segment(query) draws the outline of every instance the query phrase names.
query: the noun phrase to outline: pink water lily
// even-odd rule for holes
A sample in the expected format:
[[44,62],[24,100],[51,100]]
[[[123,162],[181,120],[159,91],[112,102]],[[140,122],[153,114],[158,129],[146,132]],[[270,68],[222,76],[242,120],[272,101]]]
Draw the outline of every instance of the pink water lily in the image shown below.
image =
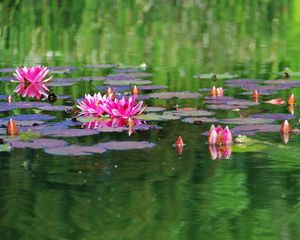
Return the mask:
[[38,66],[34,67],[30,67],[16,68],[16,73],[14,73],[14,75],[16,78],[16,79],[22,83],[28,84],[35,83],[39,83],[43,82],[44,83],[49,82],[52,78],[52,76],[46,79],[45,78],[47,75],[49,71],[50,70],[46,67],[42,66]]
[[118,117],[127,119],[132,116],[140,114],[145,110],[145,106],[143,109],[142,106],[143,102],[141,101],[136,104],[136,99],[132,97],[126,97],[124,96],[120,99],[114,98],[113,93],[107,96],[106,94],[102,96],[99,92],[98,94],[90,95],[89,94],[85,95],[85,99],[82,101],[78,101],[77,107],[81,110],[78,116],[82,116],[99,117],[104,115],[108,115],[111,117]]
[[24,97],[28,97],[35,98],[39,99],[43,97],[47,97],[47,93],[49,90],[45,84],[44,83],[48,82],[53,78],[51,77],[50,77],[46,79],[45,78],[49,71],[47,67],[37,66],[36,67],[32,67],[16,68],[16,72],[14,74],[15,77],[20,84],[16,87],[15,91],[16,93],[21,95]]
[[227,125],[224,129],[219,125],[216,129],[214,125],[212,125],[208,136],[208,143],[211,145],[216,145],[214,144],[221,145],[228,145],[232,143],[232,135]]
[[86,116],[95,117],[99,117],[105,114],[106,112],[101,106],[106,103],[112,101],[112,94],[111,94],[107,97],[104,93],[103,97],[100,92],[94,95],[86,94],[84,100],[82,101],[78,101],[78,103],[77,107],[81,110],[79,114],[79,116]]
[[116,98],[116,99],[108,101],[98,106],[104,111],[104,112],[111,116],[124,118],[128,118],[132,116],[141,114],[145,109],[147,107],[142,108],[143,101],[141,101],[136,104],[136,99],[132,97],[126,97],[124,96],[120,99]]

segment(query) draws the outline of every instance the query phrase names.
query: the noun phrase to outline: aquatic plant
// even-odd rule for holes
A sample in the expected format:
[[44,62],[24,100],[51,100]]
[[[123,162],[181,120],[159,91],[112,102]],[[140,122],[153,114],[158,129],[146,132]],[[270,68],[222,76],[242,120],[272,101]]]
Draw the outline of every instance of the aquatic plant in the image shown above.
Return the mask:
[[[48,78],[46,78],[47,75],[49,71],[47,67],[39,66],[35,66],[37,67],[30,67],[16,68],[16,72],[14,74],[15,77],[19,83],[15,90],[16,93],[21,95],[24,97],[28,97],[40,99],[44,96],[47,96],[47,93],[49,90],[45,84],[45,83],[49,82],[52,78],[52,75]],[[11,80],[14,81],[16,80]]]
[[100,117],[98,116],[108,115],[112,117],[119,117],[127,119],[132,116],[141,114],[145,109],[146,107],[142,108],[143,101],[141,101],[136,104],[136,99],[133,97],[127,97],[123,96],[122,98],[117,98],[113,99],[113,93],[107,96],[107,95],[102,96],[101,93],[98,93],[93,96],[89,95],[90,94],[85,95],[85,99],[83,101],[79,101],[77,106],[81,111],[79,115],[87,116]]
[[232,143],[232,135],[227,125],[224,129],[219,125],[216,129],[214,125],[212,125],[208,136],[208,143],[211,145],[216,145],[214,144],[221,145],[228,145]]
[[84,100],[82,101],[78,101],[78,103],[77,107],[81,110],[79,114],[79,116],[83,116],[90,117],[90,116],[95,117],[99,117],[105,114],[106,113],[104,109],[101,106],[106,103],[110,101],[112,101],[112,92],[110,95],[106,95],[106,94],[102,96],[100,92],[96,94],[96,92],[94,95],[86,94]]
[[49,82],[52,78],[52,76],[46,79],[45,78],[47,75],[49,71],[50,70],[46,67],[42,66],[37,66],[35,67],[31,67],[27,68],[27,67],[20,68],[16,68],[16,73],[14,73],[14,75],[19,82],[27,84],[38,83],[44,83]]

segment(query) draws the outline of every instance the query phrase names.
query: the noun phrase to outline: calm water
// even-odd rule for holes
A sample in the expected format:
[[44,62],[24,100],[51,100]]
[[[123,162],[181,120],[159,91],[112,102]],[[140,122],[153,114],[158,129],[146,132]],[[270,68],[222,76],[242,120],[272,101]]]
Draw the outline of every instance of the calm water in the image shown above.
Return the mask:
[[[155,148],[143,150],[113,151],[88,156],[68,157],[50,155],[41,150],[16,149],[9,153],[0,153],[0,226],[1,240],[28,239],[237,239],[300,239],[300,181],[299,136],[293,134],[289,143],[284,146],[279,133],[259,134],[253,137],[259,141],[272,143],[260,147],[232,152],[231,158],[212,161],[203,131],[209,130],[210,124],[196,125],[179,121],[156,122],[162,129],[140,132],[129,137],[126,133],[103,133],[92,137],[68,138],[67,142],[90,145],[103,141],[120,140],[146,141],[157,143]],[[41,64],[56,67],[81,67],[69,73],[53,74],[55,78],[68,78],[88,76],[103,76],[113,73],[114,69],[95,69],[81,68],[86,65],[111,64],[122,64],[126,66],[147,64],[146,72],[154,74],[150,79],[154,85],[168,85],[168,91],[188,91],[198,92],[198,88],[206,88],[212,85],[210,79],[197,79],[192,77],[197,74],[226,73],[235,74],[240,78],[279,79],[278,73],[287,68],[294,72],[300,72],[300,14],[300,2],[295,0],[261,1],[171,1],[81,1],[40,1],[34,0],[16,1],[0,1],[0,55],[1,77],[13,76],[11,72],[6,72],[3,68],[13,68],[17,66]],[[69,95],[75,100],[87,93],[94,93],[102,83],[95,81],[84,81],[69,87],[52,87],[53,91],[60,95]],[[173,99],[169,100],[147,100],[148,106],[158,106],[170,108],[177,104],[183,107],[201,107],[204,99],[188,100]],[[240,94],[240,88],[226,88],[223,80],[218,80],[218,85],[224,87],[225,95],[249,98]],[[0,94],[10,94],[16,85],[0,80]],[[181,134],[186,144],[181,156],[172,145]],[[1,118],[35,111],[30,109],[0,112]],[[239,113],[230,111],[218,111],[216,117],[221,118],[238,117]],[[286,106],[265,106],[265,111],[287,113]],[[60,112],[46,112],[60,120],[69,117]],[[287,97],[289,89],[271,97]],[[296,109],[296,119],[290,122],[294,127],[298,121],[300,112]],[[292,90],[299,98],[300,88]],[[58,100],[57,105],[68,104],[63,100]],[[300,79],[295,73],[292,79]]]

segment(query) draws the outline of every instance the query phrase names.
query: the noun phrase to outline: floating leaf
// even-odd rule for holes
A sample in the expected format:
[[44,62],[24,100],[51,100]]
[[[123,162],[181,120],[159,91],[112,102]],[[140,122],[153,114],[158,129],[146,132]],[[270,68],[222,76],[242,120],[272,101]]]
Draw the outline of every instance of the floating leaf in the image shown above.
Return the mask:
[[19,135],[19,138],[23,141],[29,141],[33,139],[40,138],[42,136],[40,132],[30,130],[29,128],[27,131],[21,131]]
[[20,140],[10,142],[13,147],[16,148],[28,148],[37,149],[54,148],[61,147],[67,145],[67,142],[63,140],[49,139],[43,138],[39,138],[41,139],[34,139],[30,141],[18,141]]
[[235,127],[232,130],[233,135],[237,136],[238,135],[252,135],[256,133],[257,132],[280,132],[281,125],[275,124],[255,124],[253,125],[243,125]]
[[264,118],[278,120],[286,120],[295,118],[296,117],[290,114],[278,113],[263,113],[261,114],[254,114],[249,116],[249,118]]
[[136,141],[125,141],[121,142],[117,141],[110,141],[112,142],[100,143],[97,145],[109,150],[126,150],[139,149],[152,148],[156,146],[154,145],[156,144],[145,141],[138,142]]
[[173,115],[178,116],[194,117],[207,116],[213,115],[215,113],[208,111],[204,110],[190,109],[178,109],[180,110],[172,111],[172,113]]
[[182,122],[193,123],[211,123],[218,122],[218,119],[214,118],[208,118],[204,117],[200,118],[194,117],[189,117],[191,118],[186,118],[182,119]]
[[25,109],[36,108],[48,106],[52,106],[48,103],[44,102],[10,102],[12,103],[6,102],[0,102],[0,112],[13,110],[16,109]]
[[266,124],[273,123],[274,121],[273,119],[263,118],[231,118],[229,119],[224,119],[220,120],[221,123],[228,124],[248,125],[259,124]]
[[147,96],[151,98],[168,99],[174,98],[187,99],[191,99],[198,98],[202,95],[201,94],[192,92],[184,91],[186,92],[166,92],[152,93]]
[[145,112],[158,112],[163,111],[166,109],[162,107],[147,107],[145,110]]
[[[44,122],[38,122],[41,121],[45,121],[54,119],[55,117],[49,115],[39,114],[19,114],[21,115],[11,116],[3,118],[0,119],[0,124],[6,124],[9,119],[11,118],[19,123],[19,120],[21,125],[23,120],[23,126],[28,126],[32,124],[33,125],[35,121],[37,124],[41,124]],[[33,122],[33,123],[31,122],[32,120]]]
[[44,135],[56,137],[77,137],[95,135],[99,133],[99,132],[95,130],[91,129],[81,129],[71,128],[67,128],[51,126],[49,127],[45,127],[41,129],[41,133]]
[[39,107],[39,109],[47,111],[66,111],[64,110],[68,107],[66,106],[54,106],[50,105],[50,106]]
[[12,148],[10,144],[1,144],[0,147],[0,152],[11,152]]
[[[261,95],[272,95],[278,93],[276,91],[266,90],[260,90],[259,93]],[[246,92],[241,93],[244,95],[253,95],[253,91],[248,91]]]
[[[72,145],[68,146],[51,148],[46,148],[45,151],[46,153],[54,155],[69,156],[75,156],[90,155],[96,152],[96,150],[97,149],[86,146]],[[98,153],[102,153],[106,151],[104,148],[99,147],[97,150]],[[89,152],[89,147],[91,150],[91,152]]]
[[139,119],[147,121],[161,121],[172,120],[176,120],[180,119],[180,116],[176,116],[174,115],[170,112],[165,112],[162,114],[152,113],[144,114],[137,116],[137,119]]
[[104,83],[107,85],[113,85],[111,86],[118,85],[133,85],[131,84],[138,85],[145,85],[150,84],[153,82],[149,80],[143,80],[133,79],[131,80],[106,80]]
[[249,152],[260,152],[264,151],[267,147],[266,145],[262,144],[249,144],[251,145],[245,144],[235,144],[233,145],[232,146],[232,152],[244,153]]
[[206,106],[210,109],[217,110],[233,110],[245,108],[248,108],[248,106],[234,105],[218,104],[214,104],[216,105],[210,105]]

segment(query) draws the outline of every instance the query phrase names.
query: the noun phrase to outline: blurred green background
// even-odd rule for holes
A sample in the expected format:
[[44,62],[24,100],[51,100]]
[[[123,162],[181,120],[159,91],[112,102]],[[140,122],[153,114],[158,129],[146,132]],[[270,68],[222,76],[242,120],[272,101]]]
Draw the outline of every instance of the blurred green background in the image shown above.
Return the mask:
[[[299,137],[293,135],[288,149],[277,143],[281,142],[280,135],[268,134],[257,136],[264,141],[274,141],[275,145],[265,146],[263,151],[256,149],[249,151],[234,152],[229,160],[211,161],[204,137],[200,133],[207,130],[207,126],[197,126],[176,121],[161,123],[163,130],[136,134],[131,140],[145,140],[157,143],[157,147],[149,150],[118,152],[109,152],[99,155],[71,158],[50,156],[39,150],[16,149],[11,153],[0,153],[0,240],[29,239],[173,239],[239,239],[264,240],[300,239],[299,215],[300,187]],[[147,72],[153,73],[153,84],[166,85],[172,90],[187,90],[196,91],[201,87],[207,87],[211,84],[192,77],[198,74],[230,72],[244,78],[279,78],[278,74],[287,68],[296,73],[300,70],[300,0],[290,0],[147,0],[1,0],[0,5],[0,68],[13,68],[17,66],[41,64],[48,66],[72,66],[77,67],[107,63],[130,65],[147,64]],[[55,89],[58,94],[69,94],[75,99],[87,92],[95,91],[96,83],[81,83],[69,89]],[[72,143],[91,143],[116,139],[126,140],[128,135],[108,134],[95,137],[68,140]],[[187,143],[182,156],[178,156],[172,145],[179,133]],[[0,83],[1,94],[6,94],[15,87],[7,83]],[[154,105],[171,106],[177,102],[166,103],[160,100],[150,102]],[[72,73],[72,77],[92,74],[82,70]],[[198,106],[198,101],[184,102],[188,106]],[[236,94],[232,88],[226,94]],[[2,71],[1,76],[12,75]]]

